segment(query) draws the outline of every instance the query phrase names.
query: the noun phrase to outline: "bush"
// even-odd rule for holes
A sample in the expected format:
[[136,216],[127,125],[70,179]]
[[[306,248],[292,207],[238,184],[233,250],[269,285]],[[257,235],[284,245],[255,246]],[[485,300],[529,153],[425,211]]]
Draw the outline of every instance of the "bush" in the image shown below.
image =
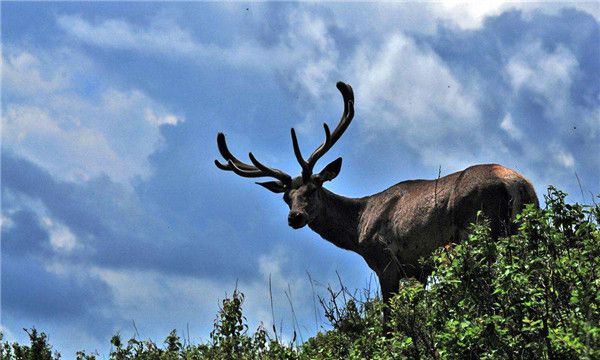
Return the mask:
[[[24,360],[57,360],[61,358],[59,353],[52,354],[52,348],[47,340],[47,335],[44,333],[39,333],[35,328],[30,330],[24,329],[30,340],[30,346],[20,345],[16,343],[10,344],[6,342],[2,343],[0,350],[0,359],[13,360],[11,359]],[[2,339],[2,333],[0,333],[0,342]]]
[[528,206],[517,219],[518,233],[511,237],[494,240],[489,236],[489,228],[486,220],[475,224],[468,240],[454,247],[451,251],[440,250],[433,257],[437,281],[427,293],[432,314],[427,320],[435,342],[435,349],[441,358],[509,359],[518,358],[576,359],[589,358],[600,358],[600,284],[596,260],[600,255],[600,230],[597,219],[600,214],[600,208],[567,204],[563,193],[551,187],[545,197],[546,209]]
[[[597,261],[600,256],[600,207],[566,203],[564,193],[551,187],[545,197],[546,207],[542,209],[530,205],[517,217],[518,233],[507,238],[493,239],[490,235],[489,222],[481,218],[472,227],[469,238],[461,243],[438,250],[427,262],[436,268],[427,287],[413,280],[403,281],[397,295],[390,301],[390,321],[385,332],[380,315],[384,305],[378,298],[371,299],[368,294],[360,300],[343,289],[337,292],[330,289],[329,299],[320,301],[331,326],[331,330],[319,333],[299,346],[284,344],[276,338],[272,339],[262,325],[250,336],[242,313],[243,295],[237,291],[223,302],[207,344],[183,346],[175,331],[168,336],[162,348],[149,341],[140,341],[133,338],[124,345],[118,335],[113,337],[110,359],[529,359],[600,359],[600,283]],[[52,353],[45,334],[32,329],[29,333],[31,346],[3,343],[0,352],[1,359],[58,359],[61,355]],[[95,359],[94,355],[78,352],[77,359]]]

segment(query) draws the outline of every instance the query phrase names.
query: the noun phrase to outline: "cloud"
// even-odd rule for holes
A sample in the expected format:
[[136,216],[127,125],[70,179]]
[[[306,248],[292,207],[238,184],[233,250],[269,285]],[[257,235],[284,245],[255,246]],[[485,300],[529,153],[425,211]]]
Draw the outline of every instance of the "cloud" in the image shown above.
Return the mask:
[[[73,252],[65,251],[64,236],[69,236],[69,230],[63,226],[44,224],[35,213],[28,210],[19,210],[11,215],[12,226],[8,229],[2,228],[2,284],[1,299],[3,315],[3,330],[10,335],[4,340],[25,342],[21,328],[35,327],[43,331],[56,330],[51,332],[50,340],[53,345],[64,345],[60,335],[61,329],[67,328],[72,332],[63,338],[80,348],[106,341],[120,320],[112,314],[113,303],[111,290],[101,279],[79,267],[73,267],[66,263],[61,262],[58,252],[64,256]],[[52,229],[46,230],[47,225]]]
[[555,16],[565,9],[571,8],[592,15],[596,20],[600,20],[600,6],[595,2],[576,1],[544,2],[489,1],[471,2],[449,0],[441,2],[371,2],[366,4],[354,3],[350,6],[343,4],[329,3],[325,6],[316,6],[309,4],[303,4],[299,7],[308,11],[324,14],[332,13],[333,22],[341,29],[344,35],[358,40],[367,38],[372,41],[377,41],[381,34],[395,33],[400,31],[412,35],[435,34],[439,26],[451,28],[458,30],[478,30],[486,26],[487,19],[492,19],[504,13],[516,10],[521,12],[526,18],[530,19],[539,14]]
[[[65,264],[60,261],[71,252],[67,251],[73,240],[69,229],[46,218],[40,219],[34,211],[27,209],[19,209],[8,215],[12,224],[9,228],[2,228],[2,307],[4,324],[10,324],[19,319],[21,327],[32,326],[41,327],[45,324],[66,325],[75,328],[83,327],[88,334],[108,336],[116,319],[110,316],[108,310],[112,305],[112,298],[108,287],[99,278],[77,268],[64,271]],[[94,323],[93,332],[89,327]],[[6,194],[3,188],[3,199]]]
[[183,28],[177,24],[175,19],[167,18],[154,19],[148,26],[139,26],[120,19],[108,19],[98,22],[91,22],[79,16],[63,15],[57,17],[57,23],[66,33],[81,42],[103,48],[127,50],[145,53],[174,56],[178,59],[185,59],[198,66],[213,66],[217,64],[226,64],[233,67],[270,72],[274,70],[293,83],[289,88],[298,87],[314,96],[319,96],[321,85],[330,81],[329,75],[335,69],[337,58],[335,43],[328,30],[329,23],[309,12],[291,8],[285,16],[285,31],[281,32],[273,43],[266,44],[251,36],[238,37],[226,45],[214,44],[200,41],[193,36],[190,30]]
[[566,168],[573,170],[575,164],[575,160],[572,154],[569,153],[559,149],[556,153],[555,157],[559,164]]
[[572,52],[560,45],[550,52],[544,50],[541,43],[529,44],[511,58],[506,66],[506,71],[515,92],[525,89],[530,90],[543,97],[545,102],[549,106],[545,108],[546,116],[550,118],[554,117],[559,119],[566,114],[562,113],[570,108],[569,97],[572,81],[578,66],[577,60]]
[[43,74],[40,70],[40,61],[32,54],[26,51],[10,54],[6,58],[2,56],[2,67],[3,85],[27,95],[32,95],[42,93],[47,93],[61,89],[67,86],[68,82],[62,71],[51,74]]
[[270,49],[260,47],[251,40],[239,40],[228,46],[224,46],[197,41],[188,30],[181,27],[175,21],[168,18],[156,19],[147,26],[138,26],[121,19],[108,19],[95,23],[90,22],[79,16],[71,15],[62,15],[57,17],[57,24],[69,35],[80,42],[93,45],[98,47],[119,50],[127,50],[164,56],[165,55],[178,60],[184,59],[199,64],[219,64],[224,63],[233,66],[251,67],[264,70],[269,64],[281,58]]
[[514,123],[510,114],[506,114],[501,123],[500,122],[500,127],[509,134],[509,136],[513,138],[514,139],[519,140],[523,138],[523,133]]
[[60,223],[55,221],[48,217],[43,217],[42,222],[49,234],[50,239],[50,243],[54,251],[59,252],[71,253],[79,244],[77,239],[75,235],[71,232],[69,228]]
[[278,69],[285,74],[286,79],[293,83],[299,91],[313,98],[320,98],[323,94],[324,85],[332,82],[331,78],[338,64],[338,51],[336,42],[331,33],[331,23],[323,18],[302,10],[296,9],[287,13],[287,29],[280,36],[277,52],[281,54],[287,54],[291,61],[285,65],[285,69]]
[[35,212],[28,210],[12,210],[11,214],[7,214],[3,206],[3,223],[9,223],[11,226],[2,226],[2,246],[3,254],[12,254],[20,256],[26,255],[35,252],[39,254],[49,254],[50,243],[49,234],[38,220]]
[[[110,181],[106,177],[77,183],[60,181],[30,162],[16,157],[9,152],[2,152],[3,223],[10,225],[2,227],[3,274],[11,274],[10,279],[4,278],[2,284],[3,308],[14,315],[5,317],[4,322],[20,327],[30,323],[41,329],[78,328],[78,337],[68,337],[77,350],[85,344],[100,344],[116,331],[129,329],[132,318],[145,331],[142,336],[162,336],[174,327],[182,328],[188,321],[204,326],[196,334],[207,334],[217,309],[217,299],[234,289],[236,277],[248,285],[249,293],[260,285],[252,280],[253,256],[253,251],[240,252],[233,242],[207,242],[204,237],[188,239],[178,233],[183,229],[168,229],[175,224],[165,224],[158,213],[152,213],[150,204],[143,204],[124,187]],[[231,236],[225,236],[216,228],[212,238],[233,240]],[[207,245],[211,244],[219,246],[223,253]],[[197,313],[197,318],[190,319],[191,313]],[[240,263],[244,268],[235,267],[233,263]],[[170,313],[168,321],[164,317],[165,312]],[[156,313],[157,306],[165,311]],[[64,347],[64,342],[59,339],[58,344]],[[266,281],[259,289],[266,289]],[[43,306],[35,305],[43,299]]]
[[[177,274],[168,274],[158,271],[124,270],[96,267],[89,269],[109,286],[115,298],[113,311],[122,318],[135,320],[136,324],[142,335],[167,333],[172,328],[183,329],[190,321],[190,313],[195,314],[191,329],[195,334],[201,334],[203,338],[208,334],[219,307],[219,301],[232,293],[236,288],[245,294],[244,311],[251,328],[255,328],[263,321],[271,322],[269,286],[269,278],[271,278],[271,288],[277,320],[284,318],[289,319],[290,309],[285,293],[291,291],[296,301],[295,310],[303,316],[311,311],[311,303],[308,279],[289,271],[285,272],[281,269],[290,265],[286,260],[289,256],[283,248],[279,248],[258,257],[257,263],[261,270],[261,276],[252,279],[220,281],[211,277],[188,276]],[[288,330],[292,325],[287,319],[285,325]],[[168,321],[163,317],[166,312],[170,315]],[[160,308],[161,312],[156,313],[155,308]]]
[[190,55],[212,50],[213,49],[205,49],[194,41],[189,34],[174,23],[154,24],[149,28],[135,27],[125,21],[117,19],[108,19],[96,24],[92,24],[77,16],[63,15],[57,18],[57,24],[66,31],[80,40],[103,47],[109,47],[119,49],[131,49],[155,51],[185,55]]
[[[426,48],[419,48],[413,40],[401,34],[396,34],[389,37],[379,49],[366,44],[358,50],[351,67],[358,76],[356,86],[360,94],[358,110],[367,115],[366,121],[362,123],[368,133],[394,131],[402,143],[416,151],[431,147],[444,142],[458,152],[457,157],[462,156],[460,148],[461,141],[450,142],[452,138],[457,139],[476,129],[480,120],[475,100],[469,96],[463,85],[455,79],[446,66],[435,53]],[[421,153],[422,161],[431,165],[436,165],[435,153]]]
[[[102,77],[100,70],[94,67],[91,60],[73,50],[42,51],[39,56],[30,51],[22,50],[9,46],[3,59],[3,89],[6,95],[3,100],[2,133],[3,146],[50,170],[53,174],[65,179],[75,180],[87,179],[105,173],[115,180],[127,184],[134,176],[148,176],[151,171],[147,158],[161,143],[160,126],[165,125],[175,126],[184,119],[174,114],[139,90],[124,90],[109,86],[101,81],[93,80],[87,86],[81,85],[94,76]],[[69,63],[71,55],[82,60],[72,67],[62,64],[64,58]],[[15,74],[25,73],[24,78]]]
[[455,26],[463,30],[471,30],[478,29],[484,26],[485,18],[497,16],[504,12],[515,10],[521,10],[526,16],[530,16],[534,13],[544,13],[550,15],[554,15],[559,12],[564,8],[574,8],[588,13],[592,15],[598,20],[600,20],[600,7],[597,3],[591,2],[573,1],[551,2],[537,2],[533,3],[525,2],[503,1],[469,2],[451,0],[433,4],[429,4],[428,8],[435,17],[442,21]]
[[92,323],[103,318],[101,309],[111,305],[110,294],[106,285],[97,278],[84,272],[78,274],[74,271],[64,272],[59,274],[47,270],[38,258],[16,258],[7,255],[3,259],[3,271],[12,276],[3,277],[2,305],[4,311],[13,313],[15,317],[20,316],[32,320],[36,318],[46,321],[50,320],[54,317],[62,322],[72,321],[78,319],[83,322],[87,321]]
[[435,16],[443,21],[450,22],[462,29],[473,29],[481,27],[485,18],[489,16],[497,15],[502,12],[502,10],[511,5],[501,1],[488,2],[468,3],[456,1],[446,1],[429,5],[430,10]]

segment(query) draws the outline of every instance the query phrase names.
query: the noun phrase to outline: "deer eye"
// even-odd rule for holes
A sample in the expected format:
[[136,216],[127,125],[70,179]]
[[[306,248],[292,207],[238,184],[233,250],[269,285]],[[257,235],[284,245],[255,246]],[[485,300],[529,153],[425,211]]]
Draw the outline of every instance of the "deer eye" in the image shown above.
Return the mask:
[[290,199],[289,194],[288,192],[285,192],[283,196],[283,200],[287,203],[289,203]]

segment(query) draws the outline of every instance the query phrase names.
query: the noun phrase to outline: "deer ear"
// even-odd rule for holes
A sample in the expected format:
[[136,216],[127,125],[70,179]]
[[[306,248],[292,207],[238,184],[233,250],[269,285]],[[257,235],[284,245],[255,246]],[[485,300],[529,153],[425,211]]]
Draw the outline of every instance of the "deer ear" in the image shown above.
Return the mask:
[[340,157],[328,164],[320,173],[316,175],[317,178],[321,183],[327,181],[333,180],[339,173],[341,169],[342,162],[342,158]]
[[281,193],[285,191],[285,186],[282,182],[278,181],[270,181],[266,182],[257,182],[255,183],[275,193]]

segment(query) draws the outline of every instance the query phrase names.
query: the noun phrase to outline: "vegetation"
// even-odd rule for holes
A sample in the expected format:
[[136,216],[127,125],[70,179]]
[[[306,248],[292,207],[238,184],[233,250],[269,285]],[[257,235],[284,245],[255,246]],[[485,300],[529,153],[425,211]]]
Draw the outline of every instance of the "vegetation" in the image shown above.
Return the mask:
[[[161,345],[132,338],[124,344],[118,335],[113,337],[110,359],[413,359],[600,359],[600,279],[598,275],[600,252],[600,207],[565,203],[565,194],[549,187],[545,208],[527,207],[517,220],[519,231],[513,236],[496,240],[490,238],[488,225],[484,218],[474,224],[469,238],[460,244],[441,249],[428,259],[436,268],[430,284],[426,287],[416,281],[405,281],[390,305],[391,321],[384,329],[380,315],[384,305],[376,298],[363,297],[359,299],[346,292],[330,292],[330,299],[320,301],[332,329],[318,334],[297,346],[273,338],[262,326],[250,335],[242,313],[243,295],[237,291],[229,298],[224,300],[207,343],[197,345],[183,344],[174,330]],[[52,353],[45,334],[32,330],[28,332],[31,342],[30,346],[2,343],[1,359],[58,359],[60,355]],[[95,356],[79,352],[76,359],[95,359]]]

